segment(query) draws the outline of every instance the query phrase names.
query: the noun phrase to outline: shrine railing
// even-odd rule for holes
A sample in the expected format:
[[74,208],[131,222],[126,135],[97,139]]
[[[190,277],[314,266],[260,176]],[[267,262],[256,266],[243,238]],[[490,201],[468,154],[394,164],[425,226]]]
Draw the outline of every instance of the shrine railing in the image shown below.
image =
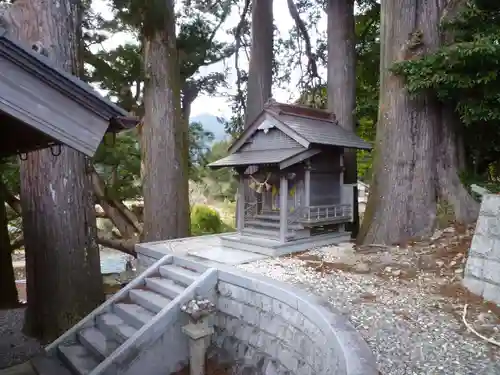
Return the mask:
[[258,210],[260,201],[254,201],[256,202],[245,203],[244,216],[245,220],[246,219],[254,218],[259,213]]
[[348,219],[352,218],[352,206],[348,204],[337,204],[335,205],[311,206],[307,207],[303,207],[301,210],[300,221],[304,222],[320,222],[333,220]]

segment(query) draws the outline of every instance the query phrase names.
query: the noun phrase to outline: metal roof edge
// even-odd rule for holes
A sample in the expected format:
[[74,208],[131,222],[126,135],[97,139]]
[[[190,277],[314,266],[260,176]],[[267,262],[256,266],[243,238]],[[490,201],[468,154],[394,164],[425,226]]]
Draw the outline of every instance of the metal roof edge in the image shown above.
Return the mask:
[[48,58],[22,45],[18,42],[9,37],[7,32],[4,28],[0,28],[0,56],[14,63],[21,68],[76,102],[104,118],[108,120],[114,117],[128,117],[129,113],[100,94],[88,84],[65,71],[53,65]]
[[264,110],[275,122],[276,120],[275,126],[281,131],[301,145],[305,148],[309,148],[311,142],[303,136],[296,131],[291,128],[279,118],[279,115],[271,109],[266,109]]
[[236,152],[242,147],[243,143],[257,131],[257,127],[255,125],[257,121],[258,121],[265,111],[263,109],[255,119],[250,125],[250,126],[245,128],[241,134],[235,139],[229,147],[228,149],[228,153],[231,154]]

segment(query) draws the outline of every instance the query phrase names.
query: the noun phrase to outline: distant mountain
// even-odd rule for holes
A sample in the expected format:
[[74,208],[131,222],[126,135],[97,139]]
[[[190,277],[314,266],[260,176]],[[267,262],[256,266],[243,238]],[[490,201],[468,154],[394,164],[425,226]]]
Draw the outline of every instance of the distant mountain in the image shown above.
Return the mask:
[[196,116],[191,117],[190,122],[198,122],[202,124],[204,129],[213,133],[215,141],[220,141],[228,137],[224,130],[224,124],[221,123],[216,116],[207,113],[203,113]]

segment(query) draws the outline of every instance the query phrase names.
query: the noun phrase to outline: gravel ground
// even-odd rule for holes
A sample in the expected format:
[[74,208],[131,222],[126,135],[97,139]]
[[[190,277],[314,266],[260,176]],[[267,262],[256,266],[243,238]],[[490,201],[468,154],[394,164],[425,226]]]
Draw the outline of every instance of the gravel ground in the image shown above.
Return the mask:
[[[465,291],[460,283],[471,235],[470,229],[460,234],[449,228],[438,233],[428,242],[410,244],[405,248],[374,247],[353,249],[352,245],[324,248],[291,256],[265,260],[238,266],[247,271],[263,274],[269,277],[293,284],[325,298],[348,318],[366,340],[376,357],[381,373],[385,375],[441,374],[466,375],[489,375],[500,374],[500,348],[485,342],[467,330],[462,321],[462,313],[465,303],[470,306],[467,319],[479,333],[500,342],[500,307],[489,304]],[[24,309],[0,311],[0,369],[23,362],[43,350],[38,342],[21,334]]]
[[16,365],[24,362],[42,351],[42,348],[36,340],[26,337],[21,333],[24,320],[24,308],[18,308],[20,309],[4,310],[0,310],[0,369]]
[[460,276],[465,258],[459,249],[468,248],[468,236],[456,236],[451,228],[436,245],[428,243],[408,249],[393,248],[362,254],[354,253],[351,246],[325,248],[293,256],[265,260],[239,266],[244,270],[257,273],[304,288],[310,292],[328,299],[330,303],[347,317],[363,336],[375,355],[382,374],[392,375],[405,374],[441,374],[466,375],[500,374],[500,348],[481,340],[467,330],[462,321],[462,313],[465,302],[471,305],[467,319],[479,331],[500,341],[500,321],[497,314],[500,309],[492,311],[491,306],[470,296],[460,286]]

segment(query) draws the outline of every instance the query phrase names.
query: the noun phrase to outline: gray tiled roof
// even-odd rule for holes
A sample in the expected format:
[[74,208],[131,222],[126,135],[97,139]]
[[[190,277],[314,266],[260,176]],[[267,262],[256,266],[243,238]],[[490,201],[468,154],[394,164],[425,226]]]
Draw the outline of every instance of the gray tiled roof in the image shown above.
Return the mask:
[[329,121],[322,120],[283,114],[281,114],[276,116],[281,122],[311,143],[323,145],[338,146],[349,148],[364,149],[372,149],[371,145],[359,137],[354,133],[346,130],[339,126]]
[[277,164],[306,150],[305,148],[297,147],[297,148],[266,150],[239,152],[234,153],[224,158],[209,164],[208,166],[212,168],[232,167],[237,166],[243,166],[265,164]]

